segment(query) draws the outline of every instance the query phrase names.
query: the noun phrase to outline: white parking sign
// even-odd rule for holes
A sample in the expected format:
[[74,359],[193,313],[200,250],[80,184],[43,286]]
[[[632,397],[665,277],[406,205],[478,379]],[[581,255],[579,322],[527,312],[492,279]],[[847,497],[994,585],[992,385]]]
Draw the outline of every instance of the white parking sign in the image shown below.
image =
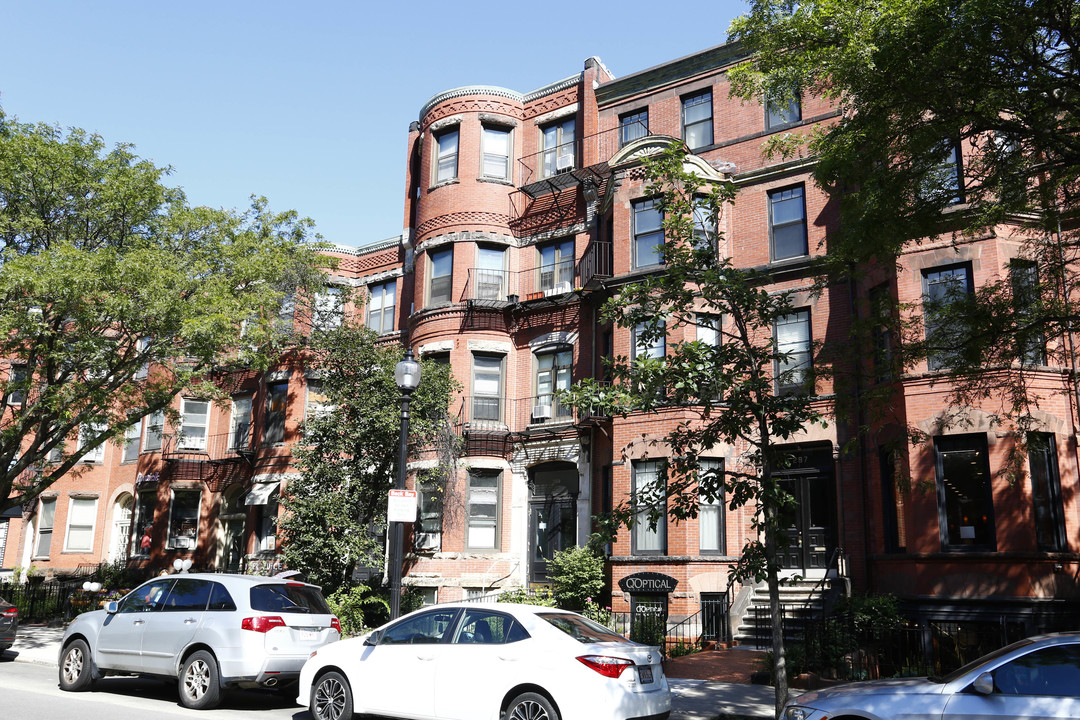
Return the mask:
[[387,518],[389,522],[415,522],[417,509],[417,493],[413,490],[403,490],[391,489],[389,492]]

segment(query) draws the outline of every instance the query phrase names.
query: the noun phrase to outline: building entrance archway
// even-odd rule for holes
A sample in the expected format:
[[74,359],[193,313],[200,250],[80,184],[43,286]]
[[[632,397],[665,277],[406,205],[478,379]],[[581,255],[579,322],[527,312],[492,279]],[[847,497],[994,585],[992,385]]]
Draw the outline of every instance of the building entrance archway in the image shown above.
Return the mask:
[[552,462],[529,469],[529,526],[530,548],[529,581],[535,583],[547,582],[548,563],[557,551],[565,550],[577,544],[576,519],[576,504],[580,486],[580,479],[576,465],[568,462]]

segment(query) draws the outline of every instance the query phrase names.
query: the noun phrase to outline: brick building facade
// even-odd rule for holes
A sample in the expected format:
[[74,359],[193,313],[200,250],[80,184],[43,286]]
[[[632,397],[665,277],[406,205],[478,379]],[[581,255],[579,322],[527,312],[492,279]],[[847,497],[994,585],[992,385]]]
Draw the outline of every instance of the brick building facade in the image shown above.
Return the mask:
[[[640,347],[632,332],[598,322],[599,304],[626,283],[664,270],[653,250],[663,241],[658,212],[645,190],[640,158],[679,141],[693,152],[689,161],[702,178],[735,183],[737,198],[717,221],[722,251],[739,266],[766,269],[777,288],[797,292],[796,311],[779,334],[807,363],[819,341],[846,347],[844,362],[871,364],[877,349],[871,339],[852,340],[852,327],[874,297],[916,306],[945,278],[973,287],[1013,271],[1022,249],[1020,229],[1001,226],[983,236],[914,245],[895,267],[868,267],[854,280],[813,292],[812,259],[827,251],[838,220],[836,204],[811,181],[812,159],[769,161],[760,150],[767,137],[835,120],[831,106],[806,94],[790,107],[765,107],[730,97],[726,70],[741,59],[739,46],[726,44],[616,79],[597,58],[588,58],[582,72],[529,93],[488,86],[458,87],[430,98],[409,130],[402,236],[341,255],[338,281],[366,289],[366,322],[384,338],[451,366],[463,389],[450,410],[463,441],[457,474],[438,494],[420,486],[420,510],[407,554],[404,581],[435,603],[545,583],[551,553],[586,541],[594,518],[655,480],[664,435],[684,416],[679,408],[615,419],[571,411],[553,393],[586,377],[602,377],[602,357],[665,352],[665,347]],[[1041,366],[1035,375],[1043,400],[1027,477],[1013,483],[996,477],[1010,444],[990,405],[963,409],[966,425],[941,426],[946,391],[938,369],[923,365],[899,377],[877,377],[892,390],[893,416],[809,428],[792,441],[798,459],[783,480],[800,501],[784,562],[787,572],[814,579],[841,576],[857,591],[896,593],[922,620],[1010,624],[1026,633],[1058,624],[1077,608],[1080,555],[1076,401],[1068,368]],[[302,368],[285,365],[267,376],[236,378],[240,408],[251,407],[252,452],[199,459],[168,447],[127,462],[110,446],[102,463],[69,485],[55,485],[52,529],[69,528],[74,500],[93,496],[96,519],[91,550],[62,552],[65,565],[108,557],[125,543],[137,559],[144,492],[157,501],[151,548],[219,568],[274,560],[273,493],[291,471],[287,450],[309,397]],[[676,619],[708,606],[741,615],[752,601],[752,588],[728,583],[728,572],[749,535],[749,508],[731,510],[711,504],[696,519],[622,532],[609,549],[613,609],[658,609]],[[12,522],[5,565],[41,560],[41,509]],[[198,506],[196,547],[177,546],[176,508],[184,520]],[[208,439],[237,432],[234,414],[210,409]],[[924,429],[931,441],[921,446],[897,444],[907,425]],[[910,488],[896,486],[891,472],[897,462],[914,480]],[[734,462],[742,447],[716,447],[716,462]],[[860,391],[818,383],[823,405],[836,393]],[[667,343],[692,338],[690,328],[670,327]],[[665,576],[660,586],[640,581],[643,572]],[[281,433],[281,444],[264,442],[266,432]],[[429,461],[417,456],[409,470],[423,469]],[[119,528],[130,514],[128,539]]]

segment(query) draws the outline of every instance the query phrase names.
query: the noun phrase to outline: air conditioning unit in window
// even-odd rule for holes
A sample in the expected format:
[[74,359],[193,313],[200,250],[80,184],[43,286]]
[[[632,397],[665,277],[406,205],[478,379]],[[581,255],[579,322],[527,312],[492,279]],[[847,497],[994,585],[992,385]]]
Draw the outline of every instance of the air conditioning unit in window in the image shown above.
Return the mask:
[[561,282],[555,284],[552,288],[546,291],[546,296],[552,296],[570,293],[572,289],[570,282]]
[[556,167],[557,171],[571,170],[574,166],[574,155],[559,155],[556,160]]
[[420,532],[415,535],[414,545],[417,550],[438,550],[440,545],[440,533]]
[[547,405],[537,405],[532,407],[532,420],[550,420],[553,416],[553,406],[549,404]]

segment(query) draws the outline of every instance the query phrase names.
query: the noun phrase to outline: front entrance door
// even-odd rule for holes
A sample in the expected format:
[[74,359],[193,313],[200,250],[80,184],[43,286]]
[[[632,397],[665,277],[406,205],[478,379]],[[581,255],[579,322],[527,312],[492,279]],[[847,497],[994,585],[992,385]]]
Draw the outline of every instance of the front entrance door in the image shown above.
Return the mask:
[[835,546],[835,493],[833,477],[831,470],[831,450],[822,450],[799,453],[799,467],[793,467],[779,473],[781,487],[795,498],[795,505],[790,514],[788,527],[784,533],[788,541],[787,547],[780,549],[780,564],[783,568],[797,570],[812,570],[825,569]]
[[576,546],[577,534],[576,500],[578,493],[578,475],[576,467],[569,463],[551,463],[530,471],[530,503],[529,507],[530,551],[530,581],[536,583],[547,582],[547,564],[553,557],[555,552]]

